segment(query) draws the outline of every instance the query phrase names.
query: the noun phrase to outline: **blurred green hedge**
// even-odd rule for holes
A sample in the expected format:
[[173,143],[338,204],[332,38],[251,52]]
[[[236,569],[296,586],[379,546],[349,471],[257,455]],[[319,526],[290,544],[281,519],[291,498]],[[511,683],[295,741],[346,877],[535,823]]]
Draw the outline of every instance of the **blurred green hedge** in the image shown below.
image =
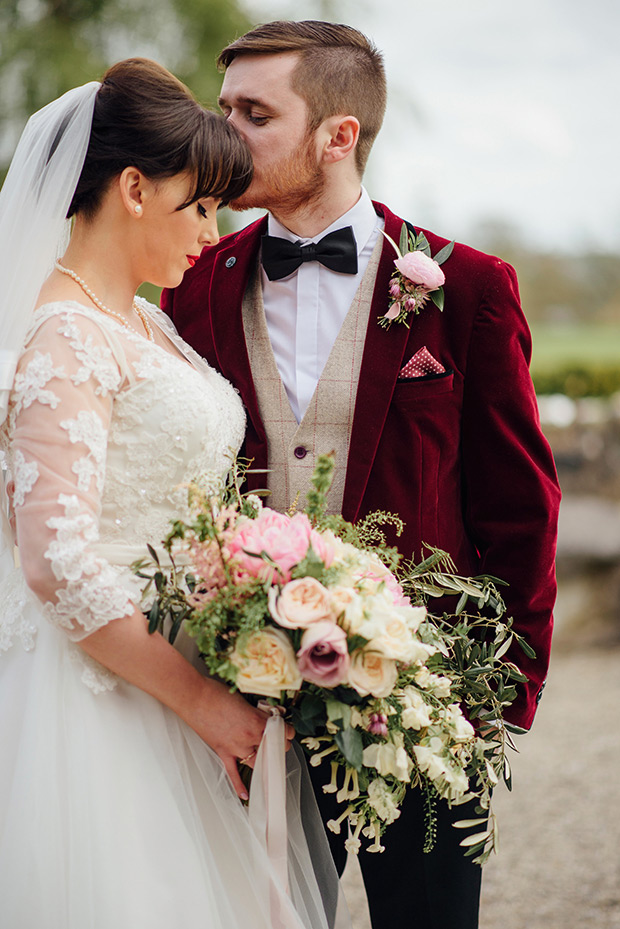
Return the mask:
[[538,395],[563,394],[573,399],[589,396],[609,396],[620,391],[620,365],[594,364],[577,365],[565,364],[549,370],[539,371],[533,370],[532,375],[536,391]]

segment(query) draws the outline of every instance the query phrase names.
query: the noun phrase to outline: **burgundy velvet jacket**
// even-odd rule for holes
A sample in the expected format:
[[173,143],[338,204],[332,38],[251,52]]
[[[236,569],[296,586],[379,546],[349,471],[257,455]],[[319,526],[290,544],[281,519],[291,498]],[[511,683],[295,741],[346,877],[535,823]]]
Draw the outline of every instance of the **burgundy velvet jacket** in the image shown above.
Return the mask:
[[[354,417],[344,493],[343,514],[351,522],[378,508],[398,513],[406,524],[402,537],[389,539],[405,556],[419,559],[423,542],[449,551],[461,572],[472,575],[488,573],[509,583],[502,591],[517,631],[525,636],[537,654],[529,660],[518,647],[511,656],[529,678],[506,717],[526,729],[531,725],[548,667],[556,586],[554,569],[559,491],[552,455],[540,429],[536,399],[529,373],[531,338],[520,304],[515,271],[504,262],[458,243],[443,267],[446,276],[444,312],[429,302],[407,327],[396,323],[387,331],[379,326],[376,318],[385,313],[395,253],[386,241],[381,256],[366,339]],[[265,217],[205,251],[177,289],[163,292],[162,305],[185,340],[238,388],[249,416],[245,452],[259,469],[268,466],[266,435],[259,413],[243,332],[241,301],[266,228]],[[443,366],[447,373],[400,381],[398,371],[424,345]],[[403,221],[379,203],[374,207],[385,219],[385,231],[397,242]],[[447,241],[425,231],[434,256]]]

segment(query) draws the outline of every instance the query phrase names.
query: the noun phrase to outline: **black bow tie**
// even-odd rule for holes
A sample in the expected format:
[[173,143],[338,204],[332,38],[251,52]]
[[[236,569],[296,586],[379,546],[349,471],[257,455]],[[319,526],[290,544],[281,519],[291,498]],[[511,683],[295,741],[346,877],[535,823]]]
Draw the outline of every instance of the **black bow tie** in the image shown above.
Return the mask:
[[357,274],[357,247],[352,228],[349,226],[328,234],[315,244],[302,245],[298,242],[292,242],[283,238],[266,235],[262,237],[261,261],[269,280],[278,280],[292,274],[304,261],[318,261],[331,270],[348,274]]

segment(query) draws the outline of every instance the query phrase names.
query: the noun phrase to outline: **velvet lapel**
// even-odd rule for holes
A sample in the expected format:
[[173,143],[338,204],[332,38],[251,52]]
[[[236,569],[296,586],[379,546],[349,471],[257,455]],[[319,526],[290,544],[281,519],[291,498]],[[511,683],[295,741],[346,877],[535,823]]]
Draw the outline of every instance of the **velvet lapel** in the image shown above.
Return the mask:
[[[212,338],[219,369],[239,391],[256,435],[266,443],[264,428],[260,415],[245,339],[242,316],[242,302],[249,278],[254,268],[260,246],[261,236],[266,232],[267,220],[266,215],[230,239],[224,247],[219,250],[214,262],[210,294]],[[256,457],[256,448],[246,450],[249,457]]]
[[[357,517],[366,488],[400,368],[401,368],[410,330],[405,325],[393,325],[387,331],[378,324],[377,318],[385,313],[387,308],[389,282],[394,270],[393,260],[397,257],[391,244],[385,240],[375,283],[360,373],[351,437],[343,502],[343,514],[346,519],[353,520]],[[375,203],[375,210],[385,218],[385,232],[398,242],[403,221],[393,214],[383,204]]]

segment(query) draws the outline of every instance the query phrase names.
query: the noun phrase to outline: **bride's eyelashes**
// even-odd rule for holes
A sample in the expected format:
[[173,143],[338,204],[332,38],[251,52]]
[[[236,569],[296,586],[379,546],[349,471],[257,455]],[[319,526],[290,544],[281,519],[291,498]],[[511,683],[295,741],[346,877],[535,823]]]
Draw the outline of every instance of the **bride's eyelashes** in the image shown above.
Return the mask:
[[207,211],[205,207],[200,203],[198,201],[197,206],[197,208],[199,213],[202,218],[207,218]]

